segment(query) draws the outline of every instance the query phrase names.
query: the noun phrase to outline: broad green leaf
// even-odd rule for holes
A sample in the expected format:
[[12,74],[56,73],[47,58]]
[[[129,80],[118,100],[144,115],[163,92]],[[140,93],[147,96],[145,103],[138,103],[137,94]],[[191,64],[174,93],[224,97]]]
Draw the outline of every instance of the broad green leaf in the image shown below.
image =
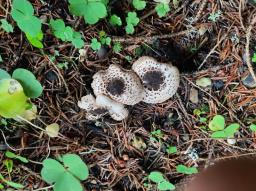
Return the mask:
[[34,37],[33,38],[30,34],[26,33],[25,33],[28,40],[34,47],[39,48],[41,48],[39,49],[43,48],[43,45],[41,41],[43,40],[43,34],[44,33],[40,32]]
[[226,138],[227,137],[225,131],[217,131],[211,134],[211,138]]
[[192,174],[198,173],[198,171],[196,167],[187,167],[184,165],[179,165],[177,166],[176,167],[176,171],[180,173],[191,175]]
[[9,73],[2,69],[0,69],[0,80],[5,79],[10,79],[11,77]]
[[43,167],[41,171],[41,175],[44,181],[45,181],[50,184],[54,183],[55,182],[60,179],[60,178],[66,171],[64,167],[57,161],[53,159],[49,158],[50,159],[45,159],[43,162]]
[[173,146],[169,146],[166,150],[167,153],[169,154],[173,154],[177,153],[177,147]]
[[84,46],[84,42],[80,33],[78,32],[74,32],[73,35],[72,43],[75,47],[76,48],[80,49],[81,48]]
[[230,138],[234,137],[234,135],[238,130],[240,127],[241,126],[237,123],[232,123],[234,124],[230,124],[229,126],[224,129],[224,131],[227,137]]
[[24,32],[28,34],[32,37],[36,37],[37,34],[41,32],[41,24],[42,26],[41,20],[34,16],[34,10],[30,2],[26,0],[13,0],[11,15],[13,18],[17,23],[20,29]]
[[209,123],[209,129],[213,131],[220,131],[224,129],[225,127],[225,118],[221,115],[216,115]]
[[165,180],[165,181],[160,182],[157,187],[160,191],[175,190],[175,186],[169,182]]
[[169,4],[163,3],[158,3],[156,7],[155,8],[155,9],[157,13],[160,18],[166,16],[167,14],[170,10]]
[[58,124],[56,123],[55,123],[48,125],[46,128],[46,133],[47,133],[49,137],[53,138],[58,136],[59,130],[60,128]]
[[0,191],[2,189],[3,191],[4,187],[3,184],[0,183]]
[[6,19],[0,19],[1,24],[0,27],[1,28],[8,33],[11,32],[13,32],[13,26],[11,24],[10,25]]
[[59,178],[54,185],[54,191],[83,191],[83,189],[80,183],[73,175],[66,171],[66,172],[63,173]]
[[107,16],[107,11],[106,7],[105,2],[93,0],[92,1],[80,0],[69,0],[69,8],[72,14],[73,14],[77,16],[83,16],[86,23],[90,24],[94,24],[100,21],[98,20]]
[[61,19],[55,19],[57,20],[51,19],[50,22],[50,26],[54,35],[58,38],[59,38],[63,41],[67,40],[66,39],[64,33],[66,26],[65,28],[65,24],[63,20]]
[[9,175],[12,171],[13,169],[13,160],[9,159],[4,160],[4,163],[7,169]]
[[13,159],[17,159],[21,161],[21,162],[28,163],[29,161],[25,158],[21,156],[15,154],[15,153],[8,151],[5,153],[6,158],[7,157]]
[[139,10],[143,10],[146,6],[146,1],[142,0],[133,0],[132,2],[135,9]]
[[113,14],[110,18],[110,24],[114,26],[121,26],[122,25],[122,21],[120,17],[114,14],[114,16]]
[[154,171],[150,173],[148,177],[150,180],[156,183],[159,183],[165,180],[161,172]]
[[72,154],[66,154],[62,156],[62,159],[65,167],[67,167],[68,171],[73,174],[73,175],[81,180],[83,180],[87,179],[89,175],[89,171],[87,166],[78,155]]
[[27,106],[27,99],[28,99],[24,93],[23,88],[19,82],[13,79],[4,79],[0,80],[0,116],[4,117],[5,118],[14,118],[18,115],[22,114],[25,110]]
[[35,98],[39,97],[42,93],[43,89],[41,85],[37,80],[32,72],[29,71],[25,69],[20,68],[18,69],[17,69],[13,72],[12,77],[21,83],[22,86],[27,97],[31,98]]
[[256,132],[256,124],[251,124],[250,126],[250,130],[253,132]]
[[16,189],[22,189],[25,187],[21,184],[9,181],[5,181],[6,184]]

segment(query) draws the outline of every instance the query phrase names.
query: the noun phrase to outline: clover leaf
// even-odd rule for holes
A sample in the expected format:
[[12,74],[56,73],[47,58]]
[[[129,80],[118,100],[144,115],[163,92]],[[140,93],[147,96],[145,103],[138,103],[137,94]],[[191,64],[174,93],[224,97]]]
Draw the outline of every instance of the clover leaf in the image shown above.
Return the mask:
[[149,179],[150,180],[158,185],[157,186],[157,187],[160,191],[173,190],[175,189],[175,186],[167,180],[166,180],[161,172],[154,171],[150,173],[148,177]]
[[43,179],[44,180],[49,184],[54,184],[53,190],[56,191],[83,191],[82,185],[80,183],[81,180],[85,180],[87,179],[89,175],[89,171],[87,166],[78,155],[72,154],[66,154],[59,158],[60,162],[56,160],[50,158],[43,161],[43,167],[41,171],[41,175]]
[[77,16],[83,16],[86,23],[90,24],[94,24],[100,21],[98,20],[107,16],[106,1],[94,0],[68,0],[70,5],[69,6],[71,13]]
[[114,14],[114,16],[113,14],[110,18],[110,24],[114,26],[121,26],[122,25],[122,21],[120,17]]
[[139,10],[143,10],[146,6],[146,1],[142,0],[133,0],[132,3],[135,9]]
[[177,166],[176,167],[176,171],[180,173],[191,175],[192,174],[198,173],[198,171],[196,167],[187,167],[184,165],[179,165]]
[[170,10],[169,4],[165,3],[158,3],[156,7],[155,8],[155,9],[157,13],[160,18],[166,16],[167,14]]
[[101,43],[99,42],[98,41],[96,38],[93,38],[91,41],[91,45],[90,43],[91,48],[95,51],[99,50],[101,47]]

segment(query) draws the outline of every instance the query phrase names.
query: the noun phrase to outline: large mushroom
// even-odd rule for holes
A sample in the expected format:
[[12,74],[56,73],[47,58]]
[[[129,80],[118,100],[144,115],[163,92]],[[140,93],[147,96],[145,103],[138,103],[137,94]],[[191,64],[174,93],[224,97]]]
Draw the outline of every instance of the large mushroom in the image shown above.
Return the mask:
[[169,63],[161,63],[157,61],[153,58],[145,56],[144,56],[140,58],[133,64],[132,68],[133,70],[140,78],[144,87],[145,95],[142,100],[147,103],[151,103],[153,104],[157,103],[161,103],[167,100],[173,96],[176,92],[178,88],[180,80],[180,76],[179,71],[176,67]]
[[106,70],[97,72],[93,77],[93,81],[91,85],[94,91],[95,96],[101,95],[105,95],[109,97],[113,100],[126,105],[134,105],[142,100],[144,96],[144,91],[143,87],[139,78],[134,72],[122,69],[117,65],[114,64],[109,66],[110,67]]

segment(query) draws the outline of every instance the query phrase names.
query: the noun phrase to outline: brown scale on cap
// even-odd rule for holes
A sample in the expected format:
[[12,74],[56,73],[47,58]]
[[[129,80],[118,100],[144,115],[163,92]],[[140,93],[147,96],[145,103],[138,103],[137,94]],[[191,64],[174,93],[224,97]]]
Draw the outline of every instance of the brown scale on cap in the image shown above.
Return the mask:
[[144,87],[145,95],[143,99],[144,102],[149,103],[161,103],[167,100],[173,96],[176,92],[178,88],[180,80],[180,75],[178,69],[174,66],[170,64],[165,63],[161,63],[157,61],[153,58],[145,56],[144,56],[140,58],[133,64],[132,68],[133,70],[140,78]]
[[91,85],[93,89],[96,96],[101,95],[105,95],[118,102],[123,104],[130,105],[134,105],[142,100],[144,96],[144,89],[139,78],[134,72],[122,69],[122,68],[117,65],[114,64],[109,66],[110,67],[106,70],[97,72],[93,77],[93,81]]
[[226,160],[224,161],[218,162],[214,165],[207,168],[197,175],[195,177],[190,183],[188,183],[184,191],[256,191],[256,158],[254,157],[243,158]]

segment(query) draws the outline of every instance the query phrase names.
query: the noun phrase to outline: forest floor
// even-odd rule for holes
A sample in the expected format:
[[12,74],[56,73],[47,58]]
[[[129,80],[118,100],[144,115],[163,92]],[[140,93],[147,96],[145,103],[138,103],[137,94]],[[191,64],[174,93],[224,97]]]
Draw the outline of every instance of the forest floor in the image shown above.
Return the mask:
[[[32,122],[42,128],[45,124],[58,123],[63,138],[50,138],[39,130],[27,124],[20,123],[13,120],[7,120],[8,125],[2,125],[0,136],[0,161],[5,160],[4,151],[10,150],[28,159],[29,163],[25,164],[15,161],[11,180],[26,185],[26,190],[34,190],[49,186],[41,179],[40,172],[42,167],[41,162],[48,157],[54,158],[58,155],[68,153],[75,153],[82,157],[90,169],[90,178],[83,182],[85,190],[92,191],[123,191],[148,190],[145,186],[146,178],[150,172],[157,170],[161,172],[174,184],[180,183],[187,176],[176,172],[176,166],[182,164],[189,166],[203,167],[214,161],[256,153],[256,135],[248,127],[256,121],[256,87],[249,69],[256,68],[256,63],[252,62],[253,53],[256,52],[256,28],[254,24],[256,16],[256,6],[251,2],[244,0],[178,0],[176,8],[171,1],[171,10],[166,17],[159,18],[154,11],[154,2],[149,2],[145,10],[137,12],[140,20],[134,35],[126,35],[124,28],[117,29],[110,26],[105,18],[95,25],[86,25],[82,18],[71,16],[68,10],[68,2],[61,0],[30,0],[36,11],[36,15],[45,20],[52,18],[63,18],[66,23],[75,27],[76,31],[80,31],[86,42],[84,49],[86,53],[84,58],[79,57],[79,51],[67,43],[62,42],[53,37],[45,24],[44,52],[30,45],[21,31],[16,26],[13,33],[7,33],[0,30],[0,53],[2,60],[0,67],[8,71],[12,71],[17,68],[25,68],[33,72],[44,88],[42,96],[32,101],[38,106],[38,118]],[[133,61],[144,55],[151,56],[162,62],[171,62],[180,69],[181,81],[178,91],[174,97],[161,104],[152,104],[140,103],[129,107],[130,114],[127,120],[118,123],[107,116],[95,122],[86,120],[85,111],[79,108],[77,104],[81,97],[92,92],[91,85],[93,75],[98,71],[114,63],[130,70]],[[214,139],[210,137],[211,132],[207,129],[209,121],[217,114],[224,116],[227,124],[236,123],[240,124],[239,132],[235,135],[236,143],[231,145],[226,139]],[[90,40],[103,30],[115,42],[120,42],[123,48],[121,52],[115,53],[109,48],[104,48],[97,52],[93,51],[90,47]],[[117,1],[113,0],[110,4],[112,10],[124,18],[126,12],[133,9],[129,1]],[[0,18],[7,18],[12,24],[9,14],[11,9],[10,0],[0,2]],[[203,77],[212,83],[206,87],[201,86],[197,81]],[[169,154],[166,149],[171,146],[178,148],[176,154]],[[1,162],[0,171],[4,176],[8,175],[5,165]],[[59,67],[59,63],[68,63],[67,67]]]

